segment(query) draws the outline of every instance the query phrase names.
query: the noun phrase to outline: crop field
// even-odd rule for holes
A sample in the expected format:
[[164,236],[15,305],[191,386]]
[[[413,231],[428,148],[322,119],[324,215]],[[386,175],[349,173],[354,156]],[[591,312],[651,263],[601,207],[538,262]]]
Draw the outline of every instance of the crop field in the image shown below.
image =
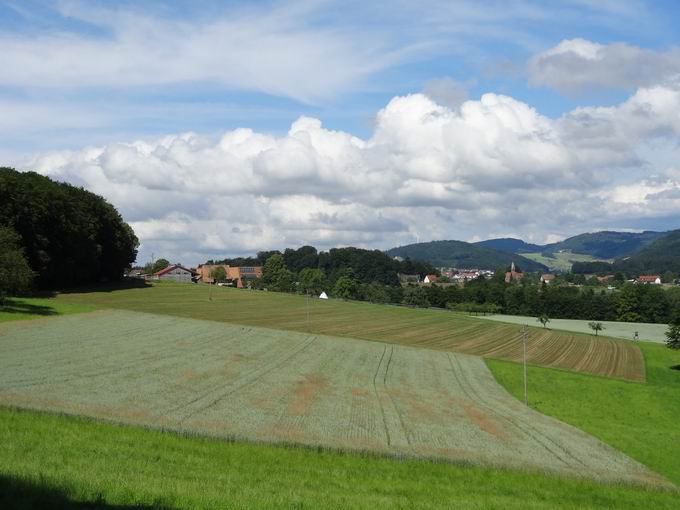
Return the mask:
[[527,408],[499,386],[481,359],[466,355],[394,345],[123,311],[101,311],[30,321],[7,322],[0,325],[0,404],[83,415],[119,422],[215,436],[366,451],[410,457],[426,457],[541,470],[600,479],[663,485],[665,481],[639,463],[579,430]]
[[[633,340],[635,332],[639,332],[639,340],[648,342],[659,343],[666,343],[666,338],[665,333],[669,327],[665,324],[604,321],[600,321],[605,328],[600,334],[610,337]],[[551,319],[546,328],[552,329],[580,333],[594,334],[587,324],[592,321],[584,320],[560,319]],[[537,317],[506,315],[499,314],[484,316],[483,319],[505,323],[521,325],[525,324],[532,325],[537,325]]]
[[[514,361],[522,360],[522,338],[518,325],[497,323],[446,311],[414,309],[401,307],[335,300],[322,301],[288,294],[214,287],[210,302],[208,285],[175,284],[105,292],[58,295],[57,302],[82,303],[103,308],[115,308],[254,326],[380,341]],[[638,347],[632,343],[612,338],[529,327],[527,359],[532,364],[636,381],[645,381],[644,357]]]

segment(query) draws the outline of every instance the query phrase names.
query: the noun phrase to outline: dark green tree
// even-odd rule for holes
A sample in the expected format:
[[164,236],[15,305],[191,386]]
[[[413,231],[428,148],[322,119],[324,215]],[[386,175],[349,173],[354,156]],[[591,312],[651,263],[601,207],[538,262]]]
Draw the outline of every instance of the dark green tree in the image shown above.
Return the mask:
[[403,303],[407,305],[415,306],[423,308],[426,308],[430,306],[425,289],[421,287],[409,287],[404,289],[403,298]]
[[306,294],[319,295],[328,285],[324,272],[317,268],[305,268],[300,271],[299,276],[300,291]]
[[342,276],[338,278],[333,288],[332,293],[334,297],[345,299],[356,299],[358,295],[359,286],[359,282],[353,278],[349,276]]
[[667,338],[666,343],[667,347],[674,349],[680,349],[680,312],[675,312],[668,326],[668,329],[665,334]]
[[34,277],[34,273],[30,268],[20,245],[20,237],[13,229],[6,227],[0,226],[0,306],[4,304],[5,297],[28,289]]
[[282,292],[289,292],[293,290],[293,274],[284,264],[282,255],[278,254],[274,254],[268,258],[263,267],[262,285],[270,290]]
[[42,288],[60,288],[122,279],[125,271],[136,258],[138,241],[129,225],[123,221],[116,209],[101,197],[85,190],[65,183],[60,183],[33,172],[18,172],[9,168],[0,168],[0,224],[13,228],[20,237],[29,266],[36,274],[36,285]]
[[600,322],[594,321],[588,323],[588,326],[595,332],[595,336],[598,336],[598,332],[603,330],[605,329],[604,325]]
[[210,273],[211,278],[215,281],[222,281],[226,280],[227,276],[225,268],[222,266],[216,266]]

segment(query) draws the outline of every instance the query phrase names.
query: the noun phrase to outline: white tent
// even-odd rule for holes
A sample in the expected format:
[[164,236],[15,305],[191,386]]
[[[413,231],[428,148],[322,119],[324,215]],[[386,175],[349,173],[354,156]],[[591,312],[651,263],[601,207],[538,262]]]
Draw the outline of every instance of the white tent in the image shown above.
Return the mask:
[[326,291],[322,291],[322,292],[319,296],[320,299],[329,299],[326,293],[324,292]]

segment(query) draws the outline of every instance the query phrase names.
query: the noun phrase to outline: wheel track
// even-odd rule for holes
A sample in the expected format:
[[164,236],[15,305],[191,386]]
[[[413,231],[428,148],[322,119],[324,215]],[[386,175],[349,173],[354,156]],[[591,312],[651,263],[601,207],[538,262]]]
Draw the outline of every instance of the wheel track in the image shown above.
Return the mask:
[[539,444],[549,452],[557,459],[568,467],[572,467],[573,464],[564,459],[561,455],[545,443],[550,443],[568,457],[572,459],[578,464],[585,466],[583,462],[551,438],[520,417],[503,414],[495,410],[493,406],[484,398],[464,376],[464,370],[461,365],[460,360],[456,358],[456,363],[460,371],[460,378],[454,366],[449,353],[447,353],[448,359],[455,377],[459,385],[468,398],[478,403],[496,417],[508,423],[515,428],[522,434],[528,436]]

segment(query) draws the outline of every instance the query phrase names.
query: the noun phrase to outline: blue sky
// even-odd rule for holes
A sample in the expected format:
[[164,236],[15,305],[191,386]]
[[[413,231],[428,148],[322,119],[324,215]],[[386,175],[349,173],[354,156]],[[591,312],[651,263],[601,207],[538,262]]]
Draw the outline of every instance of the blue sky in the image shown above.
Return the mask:
[[[667,99],[651,100],[645,92],[662,86],[673,92],[679,67],[680,3],[672,1],[572,1],[276,2],[109,2],[0,0],[0,66],[0,157],[4,163],[88,186],[110,198],[142,232],[143,250],[169,250],[190,261],[213,255],[308,242],[326,246],[346,243],[383,248],[411,240],[422,227],[412,221],[414,208],[435,225],[418,233],[418,237],[482,238],[497,234],[522,235],[538,242],[597,228],[672,228],[679,216],[673,199],[678,141],[674,119],[659,114],[658,126],[638,125],[628,113],[634,103],[648,101],[661,108]],[[512,98],[518,125],[538,140],[550,139],[552,164],[536,164],[535,172],[526,178],[525,191],[544,198],[550,177],[556,185],[581,189],[600,201],[596,214],[555,213],[542,224],[535,219],[545,204],[500,222],[516,196],[473,182],[472,174],[500,181],[521,170],[514,167],[522,158],[507,151],[468,158],[465,147],[455,148],[427,174],[414,161],[427,161],[442,148],[418,145],[423,152],[399,159],[399,145],[410,137],[395,128],[416,109],[430,115],[417,98],[381,123],[380,114],[396,98],[420,95],[447,109],[449,122],[442,124],[443,133],[461,124],[477,127],[475,108],[492,108],[503,124],[508,119],[498,102],[483,104],[484,94]],[[239,127],[276,141],[281,170],[266,177],[289,191],[283,195],[261,187],[245,189],[253,212],[250,227],[261,229],[260,243],[234,241],[218,218],[196,209],[199,180],[211,172],[227,181],[264,176],[262,156],[275,142],[261,138],[257,156],[232,152],[205,162],[209,148],[224,148],[223,137]],[[135,143],[171,150],[161,137],[180,137],[190,131],[194,136],[187,150],[200,160],[159,158],[148,164],[162,167],[169,177],[199,173],[168,192],[182,195],[176,210],[141,208],[124,197],[140,199],[158,187],[127,171],[142,164],[135,160],[117,172],[104,164],[115,146],[133,145],[137,156],[149,158],[153,148],[140,149]],[[348,155],[312,138],[314,168],[291,174],[299,152],[286,152],[292,124],[302,116],[321,120],[325,137],[332,130],[365,142],[358,161],[344,167],[335,161]],[[584,115],[592,122],[631,123],[620,139],[606,141],[613,154],[596,156],[577,135]],[[357,177],[405,198],[395,202],[348,189],[340,197],[326,191],[343,175],[359,168]],[[481,215],[483,226],[474,224],[471,205],[462,205],[462,197],[448,194],[461,189],[497,206]],[[618,199],[622,205],[651,200],[655,206],[626,216],[606,208]],[[203,222],[204,236],[183,244],[171,236]],[[277,207],[285,207],[275,218],[295,218],[295,229],[278,236],[271,233],[287,229],[271,219]],[[636,146],[625,158],[614,158],[616,144]],[[138,194],[112,190],[114,184],[139,185]],[[390,235],[375,233],[383,222],[397,229]],[[353,220],[344,207],[367,210]],[[414,126],[414,140],[432,127]],[[649,192],[642,199],[631,190],[636,186]],[[334,157],[331,177],[322,167]],[[154,240],[147,232],[169,231]],[[488,161],[499,161],[492,174]],[[209,208],[219,209],[219,196]],[[303,206],[291,205],[304,196]]]

